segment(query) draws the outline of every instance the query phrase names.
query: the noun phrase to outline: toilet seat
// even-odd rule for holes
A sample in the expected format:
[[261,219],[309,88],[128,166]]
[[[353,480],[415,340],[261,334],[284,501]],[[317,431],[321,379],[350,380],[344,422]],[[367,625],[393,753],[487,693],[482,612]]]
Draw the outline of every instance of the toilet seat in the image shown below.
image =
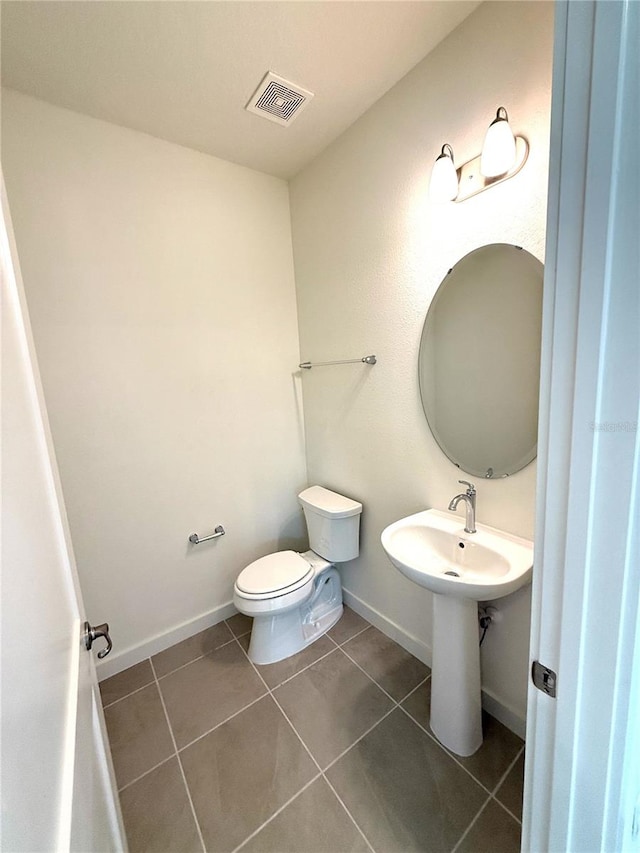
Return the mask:
[[310,581],[315,573],[311,564],[299,554],[293,551],[288,550],[273,553],[260,558],[250,564],[240,573],[235,584],[237,592],[242,596],[258,599],[284,595],[293,592],[302,587]]

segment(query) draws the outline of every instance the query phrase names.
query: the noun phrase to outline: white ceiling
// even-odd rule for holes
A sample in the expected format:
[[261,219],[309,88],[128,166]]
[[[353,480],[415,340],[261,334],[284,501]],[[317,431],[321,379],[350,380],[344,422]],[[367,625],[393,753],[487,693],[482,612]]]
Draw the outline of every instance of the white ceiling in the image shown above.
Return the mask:
[[[2,84],[48,101],[281,177],[293,176],[361,115],[479,5],[479,0],[444,2],[397,0],[316,0],[309,2],[258,0],[201,1],[145,0],[81,0],[38,2],[30,0],[2,0]],[[268,69],[314,93],[316,97],[290,127],[282,127],[244,110],[245,105]]]

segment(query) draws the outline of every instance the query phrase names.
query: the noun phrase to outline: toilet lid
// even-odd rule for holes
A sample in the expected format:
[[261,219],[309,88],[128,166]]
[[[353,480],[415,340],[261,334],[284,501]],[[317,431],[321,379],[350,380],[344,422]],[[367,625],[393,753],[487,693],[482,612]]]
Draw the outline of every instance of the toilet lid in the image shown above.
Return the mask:
[[293,551],[280,551],[263,557],[249,564],[240,574],[237,579],[236,584],[240,591],[252,594],[265,594],[277,592],[307,579],[313,575],[312,565],[299,554]]

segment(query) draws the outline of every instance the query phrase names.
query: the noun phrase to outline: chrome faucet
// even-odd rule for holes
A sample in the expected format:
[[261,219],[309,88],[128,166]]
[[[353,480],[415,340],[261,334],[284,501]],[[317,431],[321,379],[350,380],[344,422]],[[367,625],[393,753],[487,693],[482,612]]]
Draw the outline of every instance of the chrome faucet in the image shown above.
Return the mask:
[[460,479],[458,482],[467,486],[466,493],[462,493],[457,495],[450,501],[448,509],[455,512],[460,501],[465,501],[466,507],[466,512],[465,533],[476,533],[475,521],[476,507],[476,492],[474,484],[468,482]]

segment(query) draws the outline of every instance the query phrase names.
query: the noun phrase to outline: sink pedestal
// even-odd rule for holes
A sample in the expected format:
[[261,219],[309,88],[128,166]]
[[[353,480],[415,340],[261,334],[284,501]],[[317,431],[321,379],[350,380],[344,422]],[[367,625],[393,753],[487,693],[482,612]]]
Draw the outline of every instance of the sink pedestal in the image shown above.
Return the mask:
[[482,745],[480,657],[479,649],[477,601],[440,594],[433,594],[433,633],[431,705],[430,726],[436,737],[448,749],[459,756],[469,756]]
[[388,525],[381,534],[381,543],[394,566],[406,577],[432,593],[434,614],[431,705],[430,728],[444,746],[461,757],[473,754],[482,745],[481,690],[477,602],[501,598],[521,588],[531,578],[534,543],[478,523],[476,533],[468,534],[460,518],[430,508]]

